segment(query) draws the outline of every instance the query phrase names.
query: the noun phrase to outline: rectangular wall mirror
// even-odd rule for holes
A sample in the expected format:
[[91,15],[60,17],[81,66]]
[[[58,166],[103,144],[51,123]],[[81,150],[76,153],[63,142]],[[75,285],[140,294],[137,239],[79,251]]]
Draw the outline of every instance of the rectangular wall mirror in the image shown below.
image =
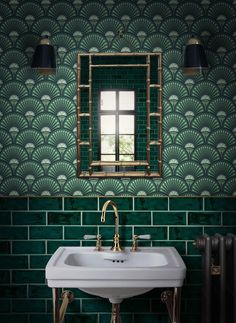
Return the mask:
[[77,66],[77,164],[79,177],[160,177],[162,166],[162,53],[87,53],[78,55]]

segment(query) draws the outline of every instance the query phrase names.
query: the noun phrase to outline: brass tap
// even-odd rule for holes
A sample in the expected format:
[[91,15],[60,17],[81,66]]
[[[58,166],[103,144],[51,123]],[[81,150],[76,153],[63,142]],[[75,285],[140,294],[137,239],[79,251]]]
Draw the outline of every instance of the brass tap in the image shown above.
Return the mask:
[[101,222],[105,222],[105,217],[107,209],[107,208],[110,204],[113,208],[115,216],[115,228],[114,241],[114,245],[111,249],[112,251],[117,252],[121,252],[122,250],[121,246],[120,248],[119,238],[120,240],[119,231],[119,218],[117,206],[113,201],[109,200],[105,202],[102,208]]
[[133,252],[139,251],[140,249],[138,247],[138,239],[142,239],[147,240],[151,239],[151,235],[150,234],[147,234],[143,235],[134,235],[133,237],[133,241],[132,246],[130,251]]
[[138,246],[137,242],[138,238],[138,235],[134,235],[133,237],[133,241],[131,251],[134,252],[138,250]]

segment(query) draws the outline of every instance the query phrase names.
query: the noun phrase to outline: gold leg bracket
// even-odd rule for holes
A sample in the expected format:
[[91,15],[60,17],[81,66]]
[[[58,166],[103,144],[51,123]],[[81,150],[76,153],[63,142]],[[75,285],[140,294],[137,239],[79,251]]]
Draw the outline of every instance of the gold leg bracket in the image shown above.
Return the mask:
[[121,323],[120,314],[120,304],[112,304],[112,312],[111,319],[110,323]]
[[172,290],[166,290],[162,292],[161,297],[161,301],[166,304],[166,305],[171,323],[180,323],[180,316],[181,296],[181,288],[175,288]]
[[73,292],[67,290],[63,291],[62,296],[61,294],[62,299],[62,303],[60,307],[59,302],[59,289],[57,288],[53,288],[53,322],[56,323],[62,323],[64,319],[65,314],[67,309],[68,304],[72,302],[74,298],[74,296]]

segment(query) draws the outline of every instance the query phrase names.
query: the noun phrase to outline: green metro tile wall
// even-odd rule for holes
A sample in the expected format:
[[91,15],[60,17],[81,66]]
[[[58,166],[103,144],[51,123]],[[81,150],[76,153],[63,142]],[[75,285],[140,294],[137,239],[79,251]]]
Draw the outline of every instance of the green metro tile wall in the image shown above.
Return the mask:
[[[200,254],[192,244],[197,235],[203,233],[236,233],[236,199],[228,196],[236,195],[236,131],[236,81],[236,2],[232,0],[221,1],[143,0],[45,0],[2,0],[0,7],[0,233],[0,280],[1,284],[0,311],[0,322],[36,323],[52,321],[51,291],[44,282],[44,268],[52,253],[61,245],[94,245],[95,241],[82,241],[83,233],[102,233],[104,246],[112,244],[113,220],[108,214],[106,225],[101,225],[99,221],[101,207],[109,194],[118,205],[121,221],[122,244],[130,246],[133,233],[152,233],[151,241],[140,242],[140,245],[174,245],[183,257],[188,269],[183,292],[183,323],[199,323],[200,283]],[[78,52],[154,52],[163,51],[163,110],[163,179],[76,179],[76,57]],[[160,290],[154,291],[123,303],[122,320],[127,323],[167,322],[167,312],[159,300]],[[105,301],[75,290],[76,302],[72,304],[66,322],[71,323],[108,323],[110,318],[110,307]],[[199,36],[204,45],[211,68],[202,75],[194,76],[184,76],[181,69],[183,48],[191,34]],[[30,67],[33,52],[41,36],[48,33],[59,54],[57,75],[45,77],[38,75]],[[124,35],[123,39],[116,36],[122,28]],[[174,195],[189,196],[179,198]]]
[[[68,0],[54,1],[2,0],[0,18],[0,192],[2,196],[26,195],[44,196],[69,195],[183,195],[236,195],[236,150],[235,127],[236,114],[235,110],[236,86],[235,79],[236,67],[236,25],[235,21],[236,5],[234,0],[221,1],[217,0],[202,1],[162,0]],[[163,95],[163,179],[77,179],[76,174],[76,57],[78,52],[126,52],[163,51],[164,88]],[[204,44],[210,67],[203,75],[193,76],[184,76],[181,69],[184,44],[192,34],[199,36]],[[49,34],[52,42],[56,46],[58,54],[58,69],[56,75],[45,77],[39,75],[30,68],[33,51],[43,34]],[[124,37],[117,36],[122,29]],[[23,205],[16,205],[17,209]]]
[[[114,216],[112,210],[108,210],[105,224],[101,223],[101,207],[108,198],[102,197],[20,197],[16,198],[8,197],[0,197],[0,223],[2,223],[0,233],[0,280],[1,285],[0,306],[0,323],[15,322],[31,323],[43,321],[52,323],[52,306],[51,289],[47,287],[45,279],[45,267],[52,253],[60,246],[95,246],[95,240],[83,240],[83,234],[102,234],[102,244],[107,247],[112,245],[114,230]],[[217,232],[223,234],[232,233],[236,234],[236,197],[193,197],[189,198],[179,197],[118,197],[111,198],[119,205],[121,245],[131,247],[133,234],[151,234],[151,240],[139,241],[139,246],[174,246],[180,253],[187,267],[187,276],[183,286],[182,307],[182,323],[196,323],[200,321],[199,314],[201,283],[201,255],[197,248],[193,245],[193,241],[200,235],[204,233],[213,234]],[[143,323],[154,322],[168,323],[167,310],[160,300],[161,289],[154,289],[148,293],[123,301],[121,305],[122,315],[122,322],[132,323],[137,322]],[[91,296],[74,288],[75,300],[69,307],[66,322],[79,323],[83,322],[106,323],[110,322],[110,312],[111,306],[107,300]],[[39,207],[45,199],[44,207],[39,212]],[[22,205],[18,210],[15,205]]]

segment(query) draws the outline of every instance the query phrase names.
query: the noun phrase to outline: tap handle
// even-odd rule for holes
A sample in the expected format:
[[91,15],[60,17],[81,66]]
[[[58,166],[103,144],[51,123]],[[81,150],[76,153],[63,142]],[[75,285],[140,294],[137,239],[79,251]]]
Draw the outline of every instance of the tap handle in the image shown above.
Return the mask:
[[139,251],[138,244],[138,239],[148,240],[151,239],[151,235],[149,234],[145,234],[147,235],[134,235],[133,238],[133,242],[131,250],[132,252]]
[[145,234],[147,235],[138,235],[137,238],[139,239],[150,240],[151,239],[151,235],[149,234]]
[[99,234],[97,235],[85,235],[82,237],[86,240],[90,240],[94,239],[92,240],[96,239],[96,244],[95,251],[102,251],[101,240],[101,235]]
[[97,239],[97,235],[84,235],[83,237],[85,240],[96,239]]

